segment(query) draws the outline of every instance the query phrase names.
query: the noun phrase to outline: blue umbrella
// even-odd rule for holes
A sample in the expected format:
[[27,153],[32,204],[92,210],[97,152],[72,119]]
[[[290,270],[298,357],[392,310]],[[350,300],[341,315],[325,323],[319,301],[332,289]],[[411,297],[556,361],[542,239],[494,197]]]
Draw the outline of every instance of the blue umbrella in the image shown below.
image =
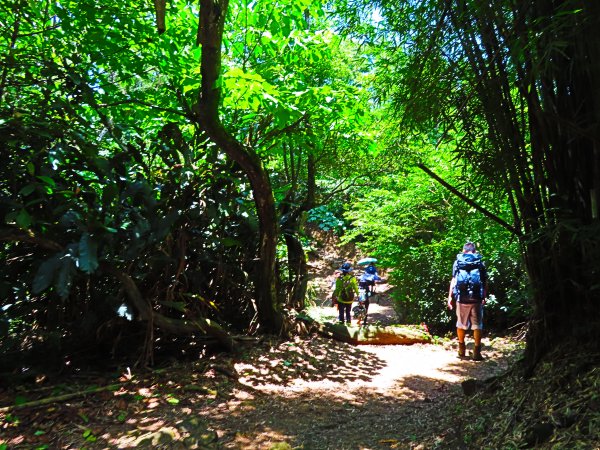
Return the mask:
[[377,262],[377,260],[376,258],[368,257],[366,258],[364,258],[358,261],[357,264],[361,266],[364,265],[368,265],[368,264]]

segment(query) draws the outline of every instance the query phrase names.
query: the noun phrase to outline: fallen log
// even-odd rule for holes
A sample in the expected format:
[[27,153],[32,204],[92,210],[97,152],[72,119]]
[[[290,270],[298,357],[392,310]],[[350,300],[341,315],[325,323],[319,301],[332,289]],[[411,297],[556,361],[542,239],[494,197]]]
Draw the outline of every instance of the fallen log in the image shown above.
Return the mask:
[[432,343],[432,336],[422,325],[398,325],[380,326],[376,325],[356,326],[346,326],[342,324],[332,323],[320,323],[308,316],[300,315],[296,319],[308,323],[321,335],[352,344],[357,345],[409,345],[419,343]]

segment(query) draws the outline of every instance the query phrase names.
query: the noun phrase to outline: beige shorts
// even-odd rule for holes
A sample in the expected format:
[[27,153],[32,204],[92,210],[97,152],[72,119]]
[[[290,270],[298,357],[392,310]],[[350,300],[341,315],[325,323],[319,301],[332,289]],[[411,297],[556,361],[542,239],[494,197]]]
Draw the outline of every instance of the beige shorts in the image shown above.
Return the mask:
[[458,302],[456,304],[456,310],[457,320],[456,327],[464,330],[473,329],[483,329],[483,307],[482,303],[465,304]]

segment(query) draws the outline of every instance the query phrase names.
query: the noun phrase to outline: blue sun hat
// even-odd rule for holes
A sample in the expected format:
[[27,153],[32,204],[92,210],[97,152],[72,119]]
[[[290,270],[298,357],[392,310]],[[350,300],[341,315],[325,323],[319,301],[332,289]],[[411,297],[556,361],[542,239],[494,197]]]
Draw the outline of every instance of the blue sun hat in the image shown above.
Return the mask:
[[346,262],[341,265],[340,270],[343,274],[345,274],[353,271],[353,269],[350,263]]

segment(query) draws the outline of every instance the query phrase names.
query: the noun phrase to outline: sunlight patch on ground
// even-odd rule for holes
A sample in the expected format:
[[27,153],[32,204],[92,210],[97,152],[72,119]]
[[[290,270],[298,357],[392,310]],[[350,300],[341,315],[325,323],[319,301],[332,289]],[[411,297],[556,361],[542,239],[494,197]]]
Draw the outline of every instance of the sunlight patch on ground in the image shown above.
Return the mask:
[[[438,345],[413,345],[409,346],[397,345],[380,346],[370,345],[357,346],[362,352],[370,354],[379,361],[384,361],[383,367],[369,375],[344,378],[336,371],[336,367],[331,368],[331,377],[326,376],[319,380],[297,378],[293,379],[282,385],[277,383],[269,382],[262,384],[256,384],[249,378],[241,377],[239,381],[256,389],[263,392],[292,397],[300,396],[310,393],[314,395],[320,395],[353,402],[359,396],[363,396],[367,393],[372,394],[408,397],[414,398],[414,388],[404,386],[410,378],[426,379],[430,383],[459,383],[466,375],[459,370],[448,370],[448,367],[458,363],[469,365],[471,362],[457,360],[455,353]],[[367,359],[364,364],[368,367],[369,363]],[[244,367],[238,368],[243,373]],[[339,388],[343,382],[344,389]]]
[[[494,356],[493,349],[488,346],[489,340],[483,339],[484,347],[489,349],[487,361],[479,362],[458,359],[454,349],[438,345],[426,344],[404,345],[360,345],[355,347],[363,356],[364,366],[369,366],[369,354],[373,356],[373,360],[379,362],[379,368],[371,373],[366,373],[357,367],[354,373],[346,367],[331,366],[331,375],[319,379],[296,377],[283,383],[278,382],[278,377],[273,375],[269,382],[256,383],[254,379],[241,377],[240,382],[262,392],[291,398],[310,394],[351,402],[367,395],[376,395],[407,399],[426,398],[432,392],[443,390],[452,385],[457,385],[466,378],[472,377],[474,371],[495,366],[499,369],[504,365]],[[238,367],[239,373],[243,373],[244,367]],[[340,389],[341,383],[346,387]]]

